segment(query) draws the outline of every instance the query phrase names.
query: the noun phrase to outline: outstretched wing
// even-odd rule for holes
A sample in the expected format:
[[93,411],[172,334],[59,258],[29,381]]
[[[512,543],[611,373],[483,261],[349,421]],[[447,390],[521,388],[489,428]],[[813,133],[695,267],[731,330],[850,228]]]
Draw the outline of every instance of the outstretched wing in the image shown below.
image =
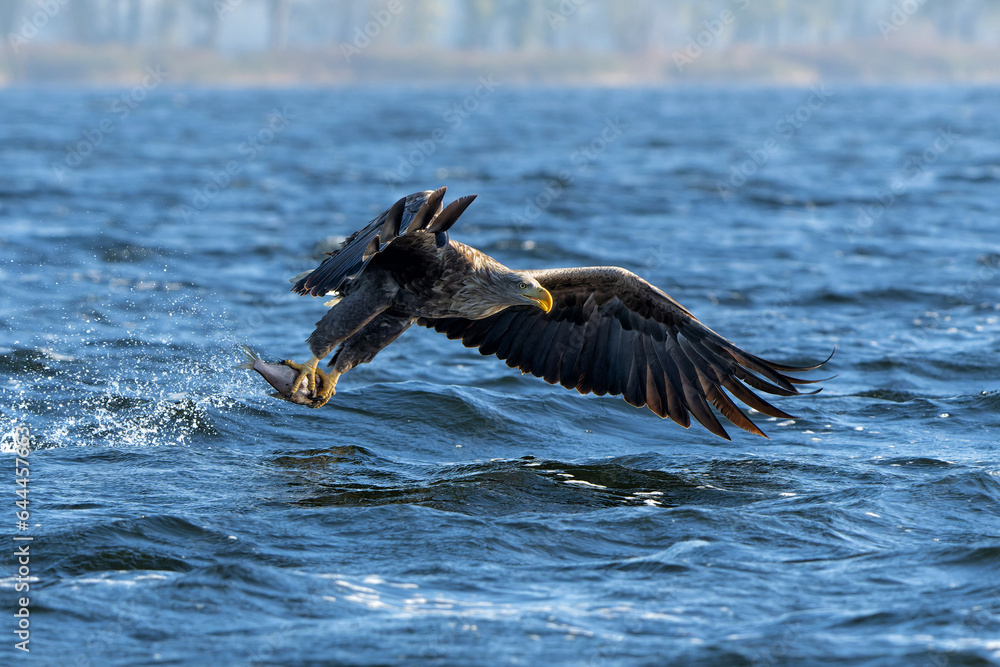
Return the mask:
[[489,355],[494,355],[525,372],[583,393],[622,395],[631,406],[647,406],[660,417],[669,417],[687,429],[691,414],[712,433],[730,439],[708,404],[714,405],[729,421],[750,432],[767,437],[735,404],[725,391],[755,410],[774,417],[792,417],[765,401],[747,387],[782,396],[800,394],[794,385],[813,383],[784,373],[811,370],[820,366],[796,367],[778,364],[747,353],[708,328],[666,294],[634,274],[616,266],[528,271],[552,294],[554,305],[548,314],[535,307],[513,307],[481,320],[448,318],[418,322]]
[[447,188],[443,187],[436,190],[415,193],[401,199],[374,219],[369,224],[346,239],[340,249],[330,254],[317,268],[304,276],[293,286],[292,291],[304,295],[322,296],[340,289],[344,282],[358,276],[364,269],[373,257],[399,238],[419,232],[434,233],[438,247],[442,247],[448,243],[447,231],[477,196],[472,195],[459,198],[442,209],[442,200]]

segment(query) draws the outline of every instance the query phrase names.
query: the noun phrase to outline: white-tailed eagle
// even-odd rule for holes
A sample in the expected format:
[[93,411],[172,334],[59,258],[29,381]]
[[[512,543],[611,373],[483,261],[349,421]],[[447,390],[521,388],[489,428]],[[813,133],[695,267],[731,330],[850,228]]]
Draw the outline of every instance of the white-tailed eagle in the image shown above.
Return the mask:
[[[433,329],[545,381],[584,393],[620,395],[632,406],[646,406],[660,417],[669,417],[687,429],[692,416],[714,434],[730,439],[711,407],[743,430],[765,435],[736,405],[730,395],[757,411],[775,417],[792,418],[750,390],[785,396],[802,393],[794,386],[815,382],[786,374],[812,370],[823,364],[800,367],[779,364],[748,353],[708,328],[666,293],[627,270],[613,266],[514,271],[474,248],[449,239],[448,231],[476,196],[465,196],[443,207],[444,187],[406,196],[354,234],[315,269],[299,277],[292,290],[303,295],[336,297],[307,341],[314,356],[305,363],[283,362],[300,372],[290,394],[307,387],[312,407],[322,407],[334,393],[340,375],[370,360],[414,323]],[[318,369],[319,361],[335,349],[328,373]]]

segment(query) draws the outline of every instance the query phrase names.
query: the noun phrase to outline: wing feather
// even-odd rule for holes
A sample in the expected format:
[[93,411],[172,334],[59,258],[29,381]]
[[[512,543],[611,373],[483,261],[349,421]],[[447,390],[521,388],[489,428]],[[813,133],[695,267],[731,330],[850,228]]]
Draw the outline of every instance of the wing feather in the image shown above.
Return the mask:
[[559,350],[552,348],[553,338],[558,328],[558,323],[548,319],[546,325],[542,330],[542,334],[537,341],[532,341],[536,346],[532,358],[533,374],[544,378],[549,368],[549,359],[558,355]]
[[600,314],[593,296],[589,295],[583,307],[583,314],[582,331],[579,331],[580,344],[581,348],[575,360],[573,371],[576,381],[575,388],[582,393],[589,393],[592,389],[593,380],[591,371],[593,364],[596,349],[600,343],[599,328],[601,323]]
[[519,320],[517,325],[520,329],[515,336],[511,336],[510,345],[503,345],[498,352],[498,357],[505,360],[508,366],[516,367],[527,373],[539,374],[533,372],[532,361],[538,338],[547,324],[547,320],[543,318],[528,319],[528,325],[524,324],[524,311],[531,310],[531,307],[507,310],[517,311],[522,316]]
[[292,291],[302,295],[320,296],[340,290],[344,283],[360,275],[373,258],[399,239],[411,237],[420,233],[427,234],[428,242],[439,248],[447,244],[447,231],[475,198],[475,195],[462,197],[443,209],[440,204],[447,189],[443,187],[433,191],[418,192],[400,199],[389,208],[345,240],[340,249],[331,253],[317,268],[305,275],[294,284]]
[[592,382],[592,390],[595,395],[602,396],[608,393],[612,385],[612,374],[614,370],[612,366],[612,359],[617,360],[617,350],[622,332],[621,327],[607,317],[601,320],[597,342],[595,346],[593,363],[591,368]]
[[[747,431],[767,437],[732,401],[726,393],[722,390],[723,382],[716,360],[712,359],[701,352],[698,348],[682,336],[680,340],[680,345],[687,355],[695,364],[696,371],[705,396],[728,420]],[[703,363],[698,363],[699,358]]]
[[651,345],[663,371],[664,377],[664,393],[668,415],[677,423],[685,428],[689,428],[690,424],[689,412],[684,398],[683,383],[678,370],[671,356],[670,349],[676,345],[676,341],[672,339],[667,339],[664,345]]
[[673,356],[683,381],[682,388],[689,411],[703,426],[715,434],[727,440],[731,439],[712,411],[706,399],[707,392],[697,369],[692,361],[684,351],[681,343],[672,348]]
[[620,349],[623,356],[628,354],[627,358],[620,357],[623,363],[623,368],[627,364],[629,368],[628,373],[628,378],[624,385],[622,393],[624,400],[635,407],[643,407],[647,404],[644,392],[646,384],[645,372],[647,363],[643,349],[643,337],[632,329],[629,334],[632,341],[631,350],[624,346]]
[[479,348],[481,353],[485,355],[492,355],[497,354],[502,343],[512,337],[506,335],[509,327],[517,314],[510,309],[508,309],[499,315],[495,324],[490,328],[484,331],[481,337],[481,342],[477,342],[473,345]]
[[749,432],[765,436],[733,398],[764,414],[785,418],[792,417],[759,397],[752,389],[780,396],[801,395],[796,385],[817,382],[788,375],[821,367],[781,365],[746,352],[705,326],[665,293],[628,271],[611,266],[574,269],[555,269],[529,272],[552,294],[554,305],[549,314],[533,307],[514,307],[480,320],[453,318],[419,321],[470,347],[478,347],[483,354],[494,354],[519,370],[585,393],[621,395],[629,404],[647,407],[660,417],[669,417],[687,429],[693,417],[713,434],[730,439],[712,406],[727,420]]
[[714,380],[728,391],[735,397],[751,408],[770,416],[782,418],[794,419],[794,417],[770,404],[759,397],[738,380],[741,375],[748,375],[730,358],[717,355],[710,346],[691,346],[692,352],[698,355],[712,368]]
[[[545,381],[551,384],[556,384],[560,381],[562,364],[564,356],[562,352],[555,350],[547,354],[544,360],[544,370],[542,377]],[[553,338],[557,337],[564,323],[557,323],[553,328]]]
[[625,394],[632,371],[632,351],[635,340],[635,331],[618,328],[619,332],[617,347],[609,349],[610,360],[608,393],[614,395],[621,395],[627,400]]
[[666,383],[666,378],[660,357],[656,354],[655,344],[646,336],[643,341],[647,363],[646,388],[646,395],[647,407],[662,418],[670,416],[670,400]]

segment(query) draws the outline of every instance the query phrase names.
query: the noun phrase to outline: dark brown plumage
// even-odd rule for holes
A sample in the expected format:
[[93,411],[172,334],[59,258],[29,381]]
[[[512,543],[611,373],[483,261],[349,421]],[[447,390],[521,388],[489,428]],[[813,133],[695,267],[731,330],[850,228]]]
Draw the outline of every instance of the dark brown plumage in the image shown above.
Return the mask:
[[[751,355],[708,328],[668,295],[624,268],[600,267],[512,271],[474,248],[449,240],[447,231],[475,197],[464,197],[442,208],[444,188],[407,196],[352,236],[318,268],[299,279],[292,290],[318,297],[335,291],[342,298],[318,323],[308,341],[315,357],[298,369],[315,390],[317,408],[328,400],[340,374],[372,358],[414,322],[433,329],[548,382],[585,393],[621,395],[630,405],[645,407],[688,428],[691,415],[713,433],[730,438],[710,406],[743,430],[765,435],[733,401],[730,395],[753,409],[775,417],[792,417],[759,397],[751,389],[782,396],[800,394],[795,385],[814,383],[787,374],[811,370],[823,364],[801,367],[783,365]],[[317,362],[339,344],[329,375],[316,370]]]

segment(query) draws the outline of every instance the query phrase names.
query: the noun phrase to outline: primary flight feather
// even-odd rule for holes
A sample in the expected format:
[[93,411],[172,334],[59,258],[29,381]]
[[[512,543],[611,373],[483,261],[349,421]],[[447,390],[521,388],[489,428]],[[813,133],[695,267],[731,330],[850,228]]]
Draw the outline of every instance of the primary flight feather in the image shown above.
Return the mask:
[[[305,387],[310,405],[320,407],[332,397],[340,375],[370,360],[414,323],[433,329],[548,382],[584,393],[620,395],[633,406],[645,407],[688,428],[691,416],[718,436],[730,439],[711,406],[741,429],[765,435],[733,401],[730,395],[757,411],[776,417],[792,418],[750,390],[783,396],[800,394],[796,386],[815,382],[786,374],[814,369],[823,364],[805,367],[783,365],[749,354],[708,328],[664,292],[629,271],[615,266],[515,271],[470,246],[449,239],[448,231],[476,196],[463,197],[443,207],[444,189],[414,193],[400,200],[350,237],[315,269],[299,277],[292,290],[303,295],[336,297],[307,342],[314,356],[305,363],[283,362],[299,372],[289,394],[299,396]],[[318,362],[333,351],[329,373],[318,369]]]

